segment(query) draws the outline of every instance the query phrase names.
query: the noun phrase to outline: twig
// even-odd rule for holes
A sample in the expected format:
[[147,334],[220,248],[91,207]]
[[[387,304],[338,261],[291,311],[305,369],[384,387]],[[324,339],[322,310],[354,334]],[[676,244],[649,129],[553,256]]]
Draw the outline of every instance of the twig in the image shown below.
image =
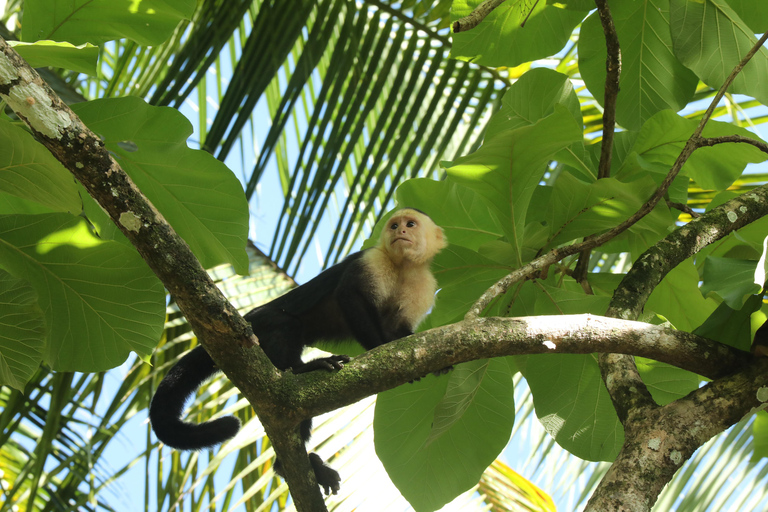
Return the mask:
[[[612,151],[615,129],[616,102],[618,98],[621,69],[621,51],[617,33],[606,0],[595,0],[605,37],[607,50],[603,116],[602,117],[603,127],[602,131],[601,154],[598,169],[598,179],[610,177],[610,173],[612,157]],[[574,278],[580,283],[586,282],[586,277],[589,270],[589,263],[591,256],[591,248],[581,252],[574,273]]]
[[468,15],[454,22],[452,26],[453,32],[457,33],[469,30],[475,27],[484,20],[486,16],[506,0],[485,0]]
[[610,172],[615,126],[616,104],[618,94],[622,62],[620,45],[613,20],[606,0],[595,0],[605,37],[607,50],[605,90],[604,95],[603,124],[600,162],[598,168],[598,179],[610,177]]

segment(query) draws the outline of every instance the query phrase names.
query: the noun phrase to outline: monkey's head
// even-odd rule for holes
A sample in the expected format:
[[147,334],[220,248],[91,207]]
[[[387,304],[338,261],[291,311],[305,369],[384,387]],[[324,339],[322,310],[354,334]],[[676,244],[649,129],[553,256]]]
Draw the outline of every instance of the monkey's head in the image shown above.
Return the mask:
[[411,208],[406,208],[395,211],[384,226],[378,246],[387,253],[395,264],[407,261],[417,264],[427,263],[441,250],[447,246],[447,240],[442,229],[434,223],[430,217],[418,210]]

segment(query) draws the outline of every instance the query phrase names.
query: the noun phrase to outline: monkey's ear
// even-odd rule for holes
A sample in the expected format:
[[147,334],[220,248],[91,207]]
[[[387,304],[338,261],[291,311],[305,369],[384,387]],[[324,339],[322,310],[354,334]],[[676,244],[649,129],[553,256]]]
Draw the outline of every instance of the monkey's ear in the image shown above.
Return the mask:
[[443,229],[437,225],[435,230],[436,244],[436,253],[448,246],[448,241]]

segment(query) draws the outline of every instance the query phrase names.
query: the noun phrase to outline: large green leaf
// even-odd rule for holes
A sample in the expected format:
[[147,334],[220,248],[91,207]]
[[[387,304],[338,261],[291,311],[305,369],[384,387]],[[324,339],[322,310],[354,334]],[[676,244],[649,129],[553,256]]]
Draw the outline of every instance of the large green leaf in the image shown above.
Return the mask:
[[77,45],[85,43],[99,44],[112,40],[127,38],[144,45],[152,45],[161,43],[169,36],[181,20],[191,16],[196,4],[195,0],[144,0],[137,2],[126,0],[26,0],[24,6],[22,40],[28,42],[42,40],[66,41]]
[[500,132],[534,124],[541,119],[553,114],[557,104],[565,106],[579,125],[583,125],[583,121],[579,101],[568,76],[547,68],[535,68],[523,74],[507,91],[502,98],[501,107],[494,115],[488,125],[485,135],[486,139],[492,139]]
[[751,323],[751,318],[754,312],[759,310],[763,303],[761,296],[755,295],[745,301],[744,306],[738,310],[734,310],[725,303],[721,303],[700,326],[695,329],[694,333],[701,336],[732,346],[745,351],[749,351],[752,343],[754,334]]
[[54,369],[64,371],[102,371],[122,364],[132,350],[144,356],[151,353],[160,338],[165,316],[165,294],[162,285],[134,250],[116,242],[102,240],[90,233],[86,220],[67,214],[44,214],[40,215],[0,215],[0,259],[3,267],[15,276],[27,279],[36,292],[45,317],[49,338],[43,354],[44,360]]
[[672,323],[674,327],[680,330],[691,331],[702,324],[711,313],[716,309],[717,305],[714,300],[702,297],[698,284],[699,276],[691,260],[686,260],[670,271],[653,291],[649,297],[645,307],[646,311],[652,311],[663,316]]
[[514,389],[510,365],[505,357],[484,361],[477,361],[461,364],[446,377],[424,379],[420,382],[405,385],[378,395],[374,424],[376,452],[396,486],[417,511],[436,510],[476,484],[483,472],[507,443],[514,423]]
[[38,304],[37,295],[28,281],[17,278],[0,269],[0,385],[7,385],[21,391],[40,365],[46,336],[46,328],[43,312]]
[[527,357],[525,376],[533,394],[536,414],[550,435],[563,447],[573,454],[583,459],[595,461],[612,461],[619,452],[624,440],[624,433],[600,374],[595,355],[547,354]]
[[[627,158],[616,176],[623,180],[638,172],[643,174],[650,170],[660,180],[665,176],[698,124],[695,120],[686,119],[670,111],[662,111],[654,116],[645,123],[635,141],[632,150],[637,155],[637,159]],[[741,174],[748,163],[762,162],[767,158],[765,154],[755,147],[748,144],[730,143],[701,148],[694,152],[683,167],[682,172],[693,179],[702,187],[718,190],[723,190],[731,185]],[[747,130],[728,123],[718,122],[710,120],[701,134],[705,137],[716,137],[736,134],[755,139],[755,135]]]
[[[585,17],[586,11],[570,10],[542,2],[526,0],[510,0],[500,5],[476,27],[466,32],[454,33],[451,57],[494,67],[502,66],[513,67],[525,62],[550,56],[562,49],[576,26]],[[468,14],[481,3],[480,0],[454,0],[451,10],[451,18],[452,22]]]
[[433,325],[441,325],[461,319],[475,300],[486,290],[502,277],[510,272],[514,268],[493,260],[484,254],[454,244],[443,250],[435,259],[432,268],[441,288],[436,299],[436,305],[429,318]]
[[[617,98],[616,113],[617,122],[628,129],[638,130],[646,120],[661,110],[670,109],[677,111],[683,108],[692,98],[698,83],[696,75],[680,63],[672,51],[672,40],[669,30],[669,0],[618,1],[611,5],[611,12],[619,38],[622,61],[620,83],[620,93]],[[602,104],[604,100],[607,54],[603,29],[597,11],[582,24],[579,40],[579,69],[586,85],[594,97]]]
[[640,374],[654,400],[660,405],[665,405],[684,396],[698,388],[702,380],[700,376],[665,363],[643,358],[636,357],[636,363]]
[[192,133],[191,125],[179,112],[171,108],[150,106],[138,98],[127,98],[99,100],[72,106],[90,129],[101,135],[106,146],[117,158],[121,166],[191,248],[206,269],[225,262],[231,262],[239,272],[247,272],[247,257],[244,250],[247,238],[248,210],[241,184],[226,166],[206,152],[188,148],[185,141]]
[[571,113],[561,105],[555,105],[553,113],[531,125],[499,132],[476,152],[447,164],[448,177],[457,183],[472,189],[485,199],[495,213],[515,251],[513,263],[519,266],[523,261],[521,250],[524,242],[524,230],[526,222],[526,215],[532,195],[547,170],[549,161],[556,152],[581,139],[582,132]]
[[[683,64],[693,70],[702,81],[716,89],[720,87],[731,72],[757,41],[754,30],[733,10],[725,0],[704,0],[700,1],[680,0],[670,0],[670,27],[675,54]],[[729,89],[730,92],[744,94],[754,97],[764,104],[768,103],[768,83],[765,79],[768,74],[768,50],[762,47],[736,77]]]
[[8,195],[18,199],[40,205],[42,210],[66,212],[77,214],[83,209],[74,178],[48,150],[40,144],[26,131],[8,122],[0,120],[0,140],[4,140],[0,147],[0,213],[16,213],[17,209],[8,207],[9,199],[5,200],[1,197]]
[[[476,250],[484,244],[496,240],[502,236],[503,232],[496,218],[489,210],[485,202],[471,189],[457,185],[447,180],[438,181],[427,179],[414,179],[404,182],[397,190],[396,197],[399,205],[415,207],[433,216],[433,220],[445,230],[449,243]],[[378,238],[378,229],[368,241],[374,243]]]
[[[539,207],[546,212],[547,225],[549,232],[549,246],[556,246],[574,239],[603,231],[614,227],[635,213],[655,189],[655,184],[648,176],[625,184],[613,178],[607,178],[588,184],[577,179],[568,173],[562,173],[555,183],[553,193],[547,204],[543,204]],[[631,227],[621,238],[636,235],[642,238],[649,232],[655,234],[658,239],[666,234],[666,230],[673,220],[671,216],[665,214],[662,208],[657,208]]]
[[753,260],[747,260],[710,256],[704,261],[702,276],[701,293],[706,297],[713,296],[718,297],[734,310],[740,310],[748,298],[762,291],[762,286],[755,283],[754,278],[757,262]]
[[68,69],[93,76],[97,75],[96,65],[98,60],[99,52],[98,47],[91,44],[85,44],[78,46],[66,43],[44,40],[32,43],[18,42],[13,42],[12,47],[33,67],[54,67]]

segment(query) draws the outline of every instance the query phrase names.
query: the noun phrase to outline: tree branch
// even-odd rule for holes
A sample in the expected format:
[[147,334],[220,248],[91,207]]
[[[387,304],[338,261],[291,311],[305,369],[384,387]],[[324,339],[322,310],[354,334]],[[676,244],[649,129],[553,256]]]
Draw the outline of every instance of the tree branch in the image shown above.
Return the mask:
[[506,0],[486,0],[479,5],[468,15],[454,22],[452,25],[453,32],[457,33],[469,30],[475,27],[484,20],[484,18]]

